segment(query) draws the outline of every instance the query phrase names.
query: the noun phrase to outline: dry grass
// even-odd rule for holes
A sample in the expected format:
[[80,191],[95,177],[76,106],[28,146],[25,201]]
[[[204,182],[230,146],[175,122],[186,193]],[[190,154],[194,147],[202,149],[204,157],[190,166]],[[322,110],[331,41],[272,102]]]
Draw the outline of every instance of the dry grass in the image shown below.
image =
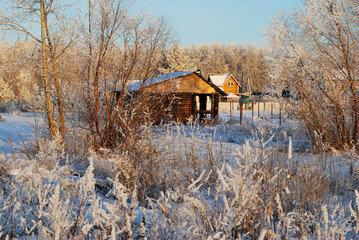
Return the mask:
[[[250,138],[240,144],[230,141],[231,137],[226,137],[239,129],[232,126],[202,126],[195,124],[184,125],[173,123],[162,126],[143,126],[140,132],[127,135],[125,141],[115,148],[86,153],[86,148],[78,151],[85,154],[80,156],[68,151],[67,160],[73,171],[78,171],[81,177],[88,167],[87,159],[92,159],[97,192],[108,193],[116,183],[121,183],[122,189],[139,201],[141,211],[153,213],[150,220],[141,222],[149,228],[140,236],[152,236],[159,239],[184,238],[190,234],[199,238],[214,236],[219,232],[228,237],[241,237],[248,236],[255,239],[265,236],[296,237],[313,236],[319,233],[325,236],[321,217],[324,206],[328,206],[328,212],[338,219],[338,223],[332,223],[333,232],[339,231],[337,225],[343,221],[343,229],[349,229],[346,220],[351,215],[343,210],[334,211],[331,206],[348,204],[356,188],[357,156],[354,151],[345,156],[332,154],[314,154],[309,152],[293,151],[292,137],[295,131],[284,133],[285,129],[272,129],[267,125],[256,127]],[[57,153],[59,157],[51,158],[52,154],[38,155],[40,168],[54,169],[56,163],[55,159],[64,158],[56,148],[49,146],[43,150]],[[133,231],[137,231],[137,225],[133,224]],[[194,179],[200,180],[193,186]],[[79,142],[77,146],[87,146]]]

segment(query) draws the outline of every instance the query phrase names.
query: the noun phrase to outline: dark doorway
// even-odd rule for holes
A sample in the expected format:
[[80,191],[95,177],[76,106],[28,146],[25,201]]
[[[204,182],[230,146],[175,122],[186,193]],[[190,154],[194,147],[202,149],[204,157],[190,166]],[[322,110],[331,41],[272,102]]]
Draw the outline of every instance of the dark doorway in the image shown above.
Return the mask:
[[207,119],[213,119],[218,115],[218,111],[219,97],[217,94],[195,94],[194,97],[194,116],[195,118],[201,120],[199,121],[204,121]]

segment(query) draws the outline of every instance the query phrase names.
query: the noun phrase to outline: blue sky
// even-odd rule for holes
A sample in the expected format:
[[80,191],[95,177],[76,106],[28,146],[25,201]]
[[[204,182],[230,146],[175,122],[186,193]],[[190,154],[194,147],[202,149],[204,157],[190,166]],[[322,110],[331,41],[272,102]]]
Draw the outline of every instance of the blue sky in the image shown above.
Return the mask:
[[151,12],[153,16],[165,16],[177,33],[181,45],[199,44],[203,42],[209,43],[213,42],[224,43],[253,43],[261,45],[264,43],[262,37],[261,28],[267,24],[271,16],[276,14],[283,10],[291,10],[293,6],[299,6],[300,0],[137,0],[134,5],[148,12]]

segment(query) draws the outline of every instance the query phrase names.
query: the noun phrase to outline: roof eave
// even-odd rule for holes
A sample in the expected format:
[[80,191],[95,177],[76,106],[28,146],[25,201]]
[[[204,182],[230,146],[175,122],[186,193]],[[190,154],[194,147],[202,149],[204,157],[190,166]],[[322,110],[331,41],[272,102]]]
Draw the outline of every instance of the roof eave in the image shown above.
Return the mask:
[[233,78],[235,82],[239,85],[240,88],[241,86],[241,85],[237,80],[232,74],[229,74],[229,76],[226,80],[225,83],[231,76]]

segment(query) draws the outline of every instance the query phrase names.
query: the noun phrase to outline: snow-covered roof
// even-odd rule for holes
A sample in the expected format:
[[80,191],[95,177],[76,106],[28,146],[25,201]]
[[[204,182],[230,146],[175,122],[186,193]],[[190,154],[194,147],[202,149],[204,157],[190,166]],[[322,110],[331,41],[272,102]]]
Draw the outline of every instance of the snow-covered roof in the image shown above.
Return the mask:
[[215,75],[209,76],[210,81],[219,87],[222,87],[228,79],[232,76],[235,82],[236,80],[237,84],[239,84],[237,80],[230,74],[223,74],[219,75]]
[[145,87],[147,87],[156,84],[166,81],[193,73],[193,71],[185,71],[183,72],[176,72],[163,74],[152,78],[149,78],[143,81],[140,81],[133,83],[128,86],[128,90],[131,91],[137,91],[142,88]]
[[234,99],[239,99],[240,97],[232,93],[228,93],[228,95],[223,98],[234,98],[232,99],[236,98]]
[[[194,71],[185,71],[181,72],[178,72],[168,73],[156,76],[156,77],[145,79],[147,80],[141,81],[135,80],[130,83],[127,87],[127,91],[134,91],[134,92],[139,90],[142,88],[144,88],[160,83],[173,79],[180,77],[185,76],[189,74],[194,73],[199,76],[202,80],[208,84],[223,96],[224,96],[228,95],[222,90],[224,89],[220,88],[213,83],[208,81],[204,79]],[[118,92],[122,91],[122,90],[121,86],[113,92]],[[176,84],[178,83],[180,82],[176,82]]]
[[214,83],[215,85],[219,86],[219,87],[224,85],[224,84],[231,75],[232,74],[224,74],[220,75],[215,75],[209,76],[210,81]]

